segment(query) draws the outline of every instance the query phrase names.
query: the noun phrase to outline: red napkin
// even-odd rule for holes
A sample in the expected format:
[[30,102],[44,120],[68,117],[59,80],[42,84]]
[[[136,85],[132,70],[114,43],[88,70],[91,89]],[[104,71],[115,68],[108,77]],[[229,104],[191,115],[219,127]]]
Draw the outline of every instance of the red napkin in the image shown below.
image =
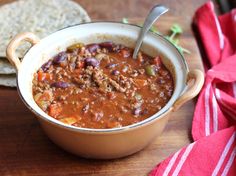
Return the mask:
[[215,176],[221,175],[236,176],[236,10],[232,10],[230,13],[217,17],[214,12],[214,7],[212,2],[208,2],[196,11],[194,22],[196,24],[206,56],[204,62],[208,60],[209,67],[206,73],[205,83],[198,99],[194,115],[192,127],[192,135],[195,142],[183,148],[159,164],[151,171],[150,176],[206,176],[210,175]]

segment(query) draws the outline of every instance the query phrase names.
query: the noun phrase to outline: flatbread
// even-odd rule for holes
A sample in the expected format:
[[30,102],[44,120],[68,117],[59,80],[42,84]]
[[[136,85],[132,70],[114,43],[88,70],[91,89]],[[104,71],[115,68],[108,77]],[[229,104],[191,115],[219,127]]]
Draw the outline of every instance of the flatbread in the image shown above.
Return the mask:
[[10,64],[8,60],[4,58],[0,58],[0,74],[12,74],[16,72],[15,68]]
[[9,74],[7,75],[0,75],[0,84],[1,86],[16,87],[16,75],[14,74]]
[[[16,76],[14,67],[4,58],[6,57],[5,52],[7,46],[10,40],[17,34],[21,32],[32,32],[40,38],[42,38],[60,29],[77,24],[86,22],[90,22],[90,18],[85,10],[78,4],[72,1],[68,0],[20,0],[1,6],[0,9],[0,85],[14,87],[16,86]],[[18,55],[21,59],[30,46],[28,43],[24,43],[18,50]]]
[[[42,38],[60,29],[77,24],[91,21],[88,15],[86,12],[79,4],[69,0],[21,0],[11,3],[7,4],[0,7],[0,57],[6,57],[5,53],[6,47],[12,37],[21,32],[32,32],[38,36],[38,37]],[[27,45],[25,45],[19,49],[19,55],[22,57],[26,51]]]

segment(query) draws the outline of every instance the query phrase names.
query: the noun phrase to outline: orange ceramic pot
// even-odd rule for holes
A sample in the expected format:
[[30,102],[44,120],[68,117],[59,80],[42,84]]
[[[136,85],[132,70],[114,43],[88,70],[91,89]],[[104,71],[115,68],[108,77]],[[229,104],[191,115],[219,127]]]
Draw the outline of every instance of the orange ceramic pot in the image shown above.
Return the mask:
[[[86,44],[96,42],[111,41],[123,44],[129,47],[134,47],[140,28],[140,27],[133,25],[111,22],[96,22],[73,26],[56,32],[41,40],[32,33],[24,33],[16,35],[7,47],[7,55],[8,59],[17,70],[17,86],[19,94],[25,104],[36,116],[45,132],[52,141],[66,150],[77,155],[89,158],[109,159],[123,157],[134,153],[142,149],[150,143],[155,138],[161,134],[168,121],[170,113],[175,111],[183,104],[197,95],[202,87],[204,81],[204,77],[202,72],[198,70],[193,70],[189,71],[185,60],[176,48],[167,40],[162,36],[149,32],[144,40],[141,50],[153,57],[159,54],[163,55],[163,64],[170,70],[175,82],[175,89],[171,98],[167,104],[157,113],[143,121],[124,127],[109,129],[92,129],[75,127],[64,124],[51,117],[41,110],[35,102],[32,93],[32,85],[33,75],[41,66],[44,63],[59,52],[64,50],[69,46],[78,42],[82,42]],[[19,46],[21,41],[27,41],[33,44],[31,48],[25,55],[21,62],[16,54],[16,48]],[[190,79],[195,81],[191,86],[186,86]]]

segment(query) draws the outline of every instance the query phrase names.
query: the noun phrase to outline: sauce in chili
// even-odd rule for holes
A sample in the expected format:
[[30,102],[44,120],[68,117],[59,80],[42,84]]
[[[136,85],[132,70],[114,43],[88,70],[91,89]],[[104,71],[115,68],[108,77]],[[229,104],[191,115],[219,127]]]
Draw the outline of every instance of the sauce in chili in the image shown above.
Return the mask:
[[35,73],[33,81],[33,95],[36,102],[41,109],[54,118],[64,123],[78,127],[95,128],[99,129],[104,128],[112,128],[125,126],[139,122],[149,117],[157,112],[164,107],[172,95],[174,87],[172,76],[162,62],[160,56],[153,58],[139,51],[137,60],[132,58],[133,49],[127,47],[119,44],[115,44],[111,42],[104,42],[86,45],[79,43],[68,47],[66,51],[60,52],[46,63]]

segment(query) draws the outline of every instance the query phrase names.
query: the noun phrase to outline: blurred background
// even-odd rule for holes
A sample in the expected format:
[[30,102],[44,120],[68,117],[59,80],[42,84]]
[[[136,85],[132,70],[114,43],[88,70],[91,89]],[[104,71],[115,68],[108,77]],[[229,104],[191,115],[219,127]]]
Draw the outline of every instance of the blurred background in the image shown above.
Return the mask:
[[[169,13],[172,15],[175,15],[183,17],[190,21],[196,9],[209,0],[184,0],[186,1],[180,0],[125,0],[120,0],[116,1],[106,0],[74,0],[81,4],[85,8],[92,19],[119,19],[125,17],[129,18],[140,17],[144,17],[149,9],[156,4],[161,3],[170,8],[171,9]],[[219,9],[216,9],[218,13],[226,12],[236,6],[236,0],[213,0],[213,1]]]
[[[171,9],[170,14],[179,16],[184,18],[190,22],[193,15],[197,8],[209,0],[184,0],[186,1],[180,0],[115,0],[73,0],[78,2],[81,6],[85,8],[92,20],[93,19],[114,20],[118,20],[124,17],[129,18],[145,17],[149,9],[156,4],[160,3],[165,5]],[[236,0],[212,0],[216,4],[217,10],[216,8],[217,13],[223,13],[228,11],[234,7],[236,7]],[[0,0],[0,5],[7,3],[14,1],[15,0]]]

